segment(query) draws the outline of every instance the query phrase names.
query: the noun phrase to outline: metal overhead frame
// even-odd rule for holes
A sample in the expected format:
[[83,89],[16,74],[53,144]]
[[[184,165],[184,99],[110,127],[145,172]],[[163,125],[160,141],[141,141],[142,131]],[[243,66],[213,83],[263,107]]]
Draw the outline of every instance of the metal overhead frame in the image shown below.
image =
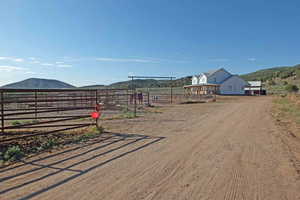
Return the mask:
[[170,97],[171,95],[170,102],[172,105],[173,101],[173,80],[177,79],[176,78],[176,77],[169,76],[171,77],[165,76],[128,76],[129,79],[131,79],[131,86],[132,94],[134,94],[134,102],[135,100],[134,105],[134,116],[136,116],[136,87],[134,87],[134,80],[141,79],[162,79],[169,80],[171,81],[170,92]]

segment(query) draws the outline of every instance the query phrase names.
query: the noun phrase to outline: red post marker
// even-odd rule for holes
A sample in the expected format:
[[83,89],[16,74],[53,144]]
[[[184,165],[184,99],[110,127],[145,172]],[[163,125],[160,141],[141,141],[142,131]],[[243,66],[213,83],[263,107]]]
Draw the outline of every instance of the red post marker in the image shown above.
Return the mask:
[[98,112],[93,112],[92,111],[91,116],[93,119],[97,119],[102,115]]

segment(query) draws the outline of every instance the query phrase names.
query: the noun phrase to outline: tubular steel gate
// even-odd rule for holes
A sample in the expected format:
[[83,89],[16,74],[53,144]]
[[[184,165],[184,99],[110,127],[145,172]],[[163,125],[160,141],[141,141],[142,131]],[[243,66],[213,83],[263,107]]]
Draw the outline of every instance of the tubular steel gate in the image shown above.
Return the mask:
[[95,120],[91,119],[91,114],[95,109],[96,103],[100,102],[103,103],[103,110],[107,112],[115,112],[128,107],[128,103],[129,91],[121,89],[0,89],[1,119],[1,136],[10,136],[14,135],[17,137],[2,137],[1,142],[22,138],[48,134],[71,129],[80,128],[92,125],[95,125]]

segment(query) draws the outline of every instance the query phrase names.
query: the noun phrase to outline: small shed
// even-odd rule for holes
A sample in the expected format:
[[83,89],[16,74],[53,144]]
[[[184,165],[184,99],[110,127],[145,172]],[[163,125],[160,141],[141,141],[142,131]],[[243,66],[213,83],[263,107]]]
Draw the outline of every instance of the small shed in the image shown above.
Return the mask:
[[266,90],[263,88],[262,83],[261,81],[248,81],[249,85],[245,87],[245,94],[248,95],[266,95]]

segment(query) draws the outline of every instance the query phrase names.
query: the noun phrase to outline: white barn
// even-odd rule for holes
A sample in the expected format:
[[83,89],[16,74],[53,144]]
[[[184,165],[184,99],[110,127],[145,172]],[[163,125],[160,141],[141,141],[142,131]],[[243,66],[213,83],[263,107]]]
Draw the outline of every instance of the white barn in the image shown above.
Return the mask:
[[188,86],[185,87],[187,88],[191,88],[193,92],[194,91],[198,91],[196,92],[199,93],[199,87],[203,92],[202,88],[204,87],[211,88],[213,89],[205,89],[206,94],[207,93],[214,92],[218,94],[231,95],[244,95],[245,93],[245,87],[248,86],[248,83],[237,75],[234,75],[230,73],[223,68],[218,69],[210,71],[206,73],[201,73],[200,75],[196,75],[192,77],[192,85]]

